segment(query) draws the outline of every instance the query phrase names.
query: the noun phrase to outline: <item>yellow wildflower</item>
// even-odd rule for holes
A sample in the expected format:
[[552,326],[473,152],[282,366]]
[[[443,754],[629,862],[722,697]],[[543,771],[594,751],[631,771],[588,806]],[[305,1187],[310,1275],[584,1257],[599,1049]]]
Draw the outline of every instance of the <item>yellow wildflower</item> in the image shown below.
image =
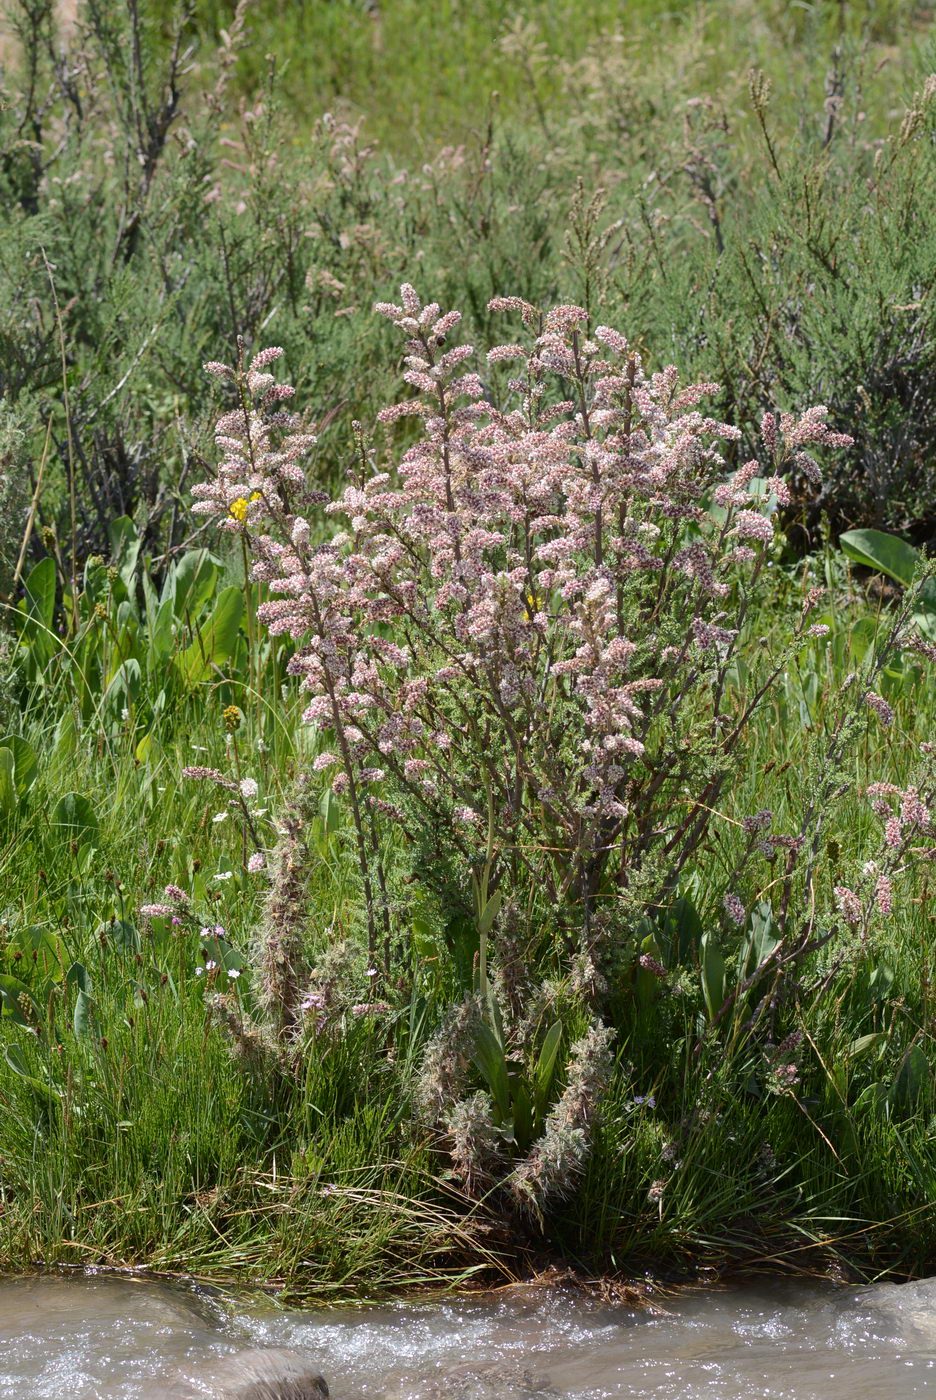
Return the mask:
[[240,523],[244,523],[246,519],[249,504],[261,499],[263,494],[259,491],[253,491],[250,496],[249,501],[244,497],[239,497],[232,502],[229,506],[229,515]]

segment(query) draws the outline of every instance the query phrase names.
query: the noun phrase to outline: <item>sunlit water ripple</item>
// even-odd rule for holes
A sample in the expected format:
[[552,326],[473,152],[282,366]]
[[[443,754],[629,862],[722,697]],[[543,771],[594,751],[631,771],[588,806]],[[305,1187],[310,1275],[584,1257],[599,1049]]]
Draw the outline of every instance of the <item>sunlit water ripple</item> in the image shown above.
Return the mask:
[[936,1395],[936,1282],[864,1289],[769,1281],[722,1289],[689,1291],[664,1302],[665,1314],[599,1303],[565,1290],[530,1288],[467,1298],[323,1311],[279,1310],[265,1298],[229,1300],[178,1286],[119,1276],[68,1277],[46,1276],[0,1280],[0,1397],[18,1400],[197,1396],[196,1376],[209,1375],[213,1360],[246,1347],[286,1347],[316,1361],[336,1400],[594,1400],[639,1396],[643,1400],[899,1400]]

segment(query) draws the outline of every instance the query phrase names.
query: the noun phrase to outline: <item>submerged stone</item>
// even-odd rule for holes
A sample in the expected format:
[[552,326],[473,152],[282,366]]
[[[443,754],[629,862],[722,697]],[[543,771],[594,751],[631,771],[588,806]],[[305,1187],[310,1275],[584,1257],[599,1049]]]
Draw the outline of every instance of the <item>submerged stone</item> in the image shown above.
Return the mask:
[[329,1392],[325,1381],[314,1365],[298,1353],[278,1348],[260,1348],[241,1351],[204,1363],[187,1377],[186,1386],[171,1393],[179,1397],[200,1395],[215,1400],[328,1400]]

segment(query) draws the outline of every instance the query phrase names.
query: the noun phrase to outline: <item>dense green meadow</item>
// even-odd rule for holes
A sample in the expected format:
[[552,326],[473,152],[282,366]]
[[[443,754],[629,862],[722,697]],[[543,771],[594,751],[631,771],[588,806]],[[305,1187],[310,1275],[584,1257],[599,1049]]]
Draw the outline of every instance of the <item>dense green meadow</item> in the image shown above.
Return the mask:
[[[908,1274],[936,1269],[936,970],[932,941],[936,592],[930,572],[936,439],[936,59],[930,7],[901,3],[711,4],[310,0],[296,5],[200,0],[172,19],[156,0],[86,0],[63,26],[50,0],[9,0],[0,101],[0,1264],[133,1265],[337,1298],[417,1285],[511,1278],[554,1264],[621,1278],[748,1266]],[[709,383],[698,414],[659,371]]]

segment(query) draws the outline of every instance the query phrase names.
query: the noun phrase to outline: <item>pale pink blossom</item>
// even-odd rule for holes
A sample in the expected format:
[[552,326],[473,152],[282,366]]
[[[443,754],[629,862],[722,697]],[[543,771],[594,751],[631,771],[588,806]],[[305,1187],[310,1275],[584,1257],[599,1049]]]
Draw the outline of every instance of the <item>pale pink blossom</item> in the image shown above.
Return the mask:
[[862,905],[857,895],[848,887],[836,886],[834,890],[837,906],[848,924],[856,925],[861,922],[863,915]]
[[724,906],[725,910],[732,922],[739,927],[743,926],[746,921],[746,911],[744,905],[740,899],[736,894],[730,893],[724,897]]
[[876,713],[882,725],[888,727],[893,723],[894,713],[891,705],[875,692],[868,690],[864,697],[865,704]]

